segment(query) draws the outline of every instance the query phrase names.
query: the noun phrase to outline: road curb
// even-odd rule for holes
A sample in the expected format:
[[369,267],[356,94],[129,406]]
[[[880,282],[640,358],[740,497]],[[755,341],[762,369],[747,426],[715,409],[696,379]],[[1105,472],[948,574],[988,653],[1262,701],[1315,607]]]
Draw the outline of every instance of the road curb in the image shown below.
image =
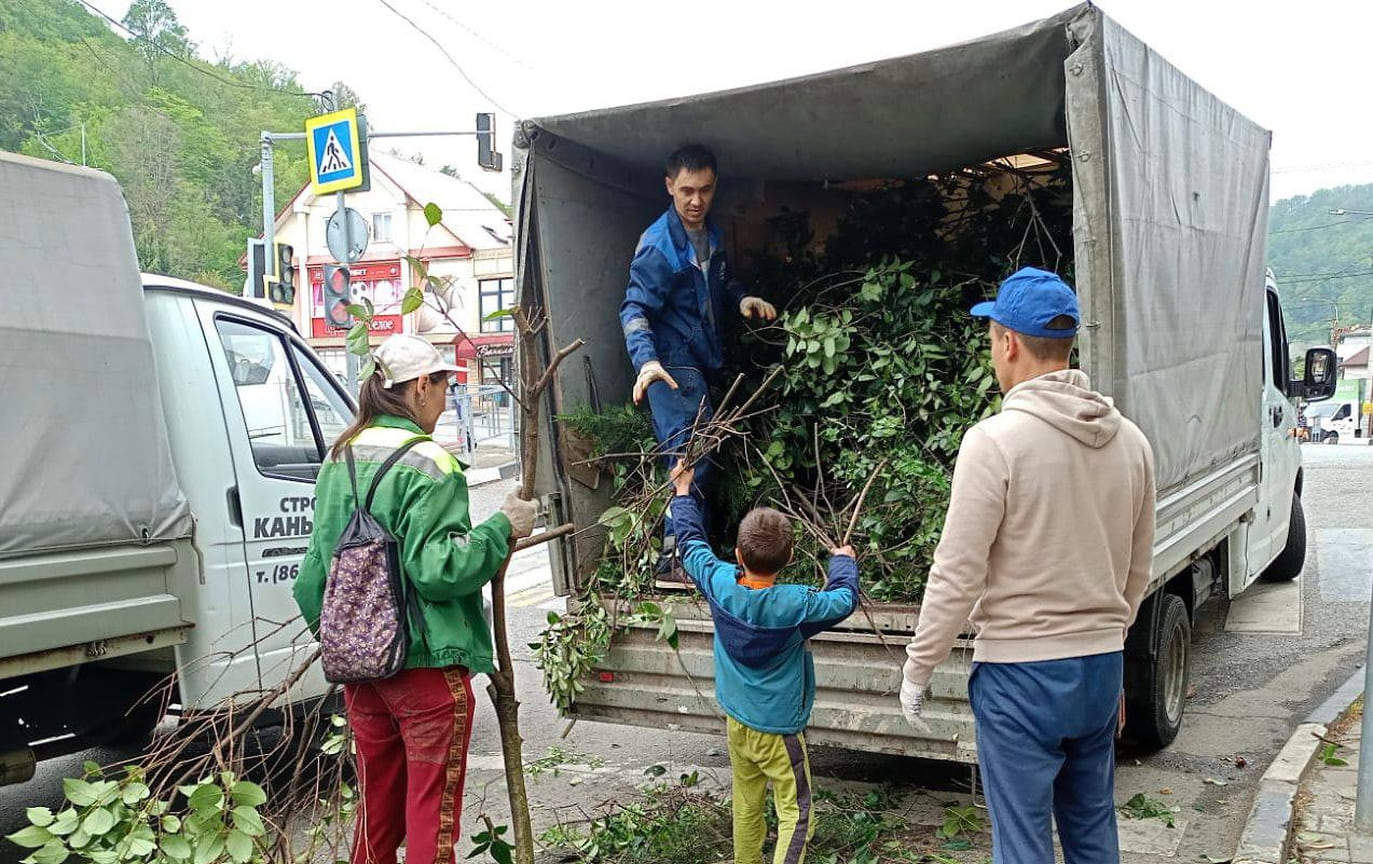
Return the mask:
[[1362,692],[1364,672],[1361,668],[1295,730],[1262,777],[1238,844],[1232,864],[1287,864],[1295,801],[1300,785],[1313,768],[1327,727],[1338,720]]
[[469,469],[465,475],[470,489],[517,477],[519,473],[519,465],[517,461],[490,468],[476,469]]

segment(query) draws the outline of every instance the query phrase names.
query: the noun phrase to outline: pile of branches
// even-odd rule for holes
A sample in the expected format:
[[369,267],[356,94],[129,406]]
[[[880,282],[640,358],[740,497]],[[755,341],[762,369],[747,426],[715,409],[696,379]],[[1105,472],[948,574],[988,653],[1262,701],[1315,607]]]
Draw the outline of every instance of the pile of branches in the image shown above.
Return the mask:
[[[554,617],[532,649],[554,703],[565,710],[575,700],[585,675],[603,659],[614,630],[627,624],[613,610],[642,602],[635,620],[653,616],[651,593],[670,488],[664,458],[712,459],[719,468],[713,495],[712,545],[727,559],[739,520],[752,506],[769,505],[791,515],[798,527],[797,560],[782,579],[820,585],[828,548],[850,541],[858,551],[868,600],[918,603],[946,511],[953,465],[964,430],[999,409],[999,395],[987,348],[985,325],[968,316],[969,306],[992,295],[1007,274],[1031,265],[1072,277],[1072,197],[1067,159],[1051,160],[1032,171],[1001,164],[935,178],[895,182],[854,196],[832,234],[817,243],[805,212],[778,215],[773,248],[753,251],[744,275],[781,313],[776,323],[725,334],[731,362],[712,398],[717,414],[697,419],[689,447],[667,455],[654,442],[646,410],[620,405],[597,413],[584,409],[558,418],[564,429],[588,446],[587,460],[614,483],[615,504],[599,519],[608,532],[604,558],[568,614]],[[662,619],[660,636],[675,631],[670,619]]]
[[[968,316],[969,306],[994,294],[999,281],[1022,266],[1037,266],[1072,278],[1071,189],[1067,164],[1051,162],[1030,172],[1003,164],[937,178],[900,181],[857,196],[826,242],[816,243],[805,219],[792,214],[780,249],[754,251],[748,271],[759,292],[782,310],[776,325],[738,333],[728,394],[715,394],[727,416],[728,399],[751,393],[747,415],[726,417],[704,425],[710,457],[720,465],[712,539],[722,551],[732,545],[734,527],[748,509],[766,503],[792,515],[800,527],[799,549],[815,566],[797,566],[788,578],[817,583],[822,577],[823,547],[850,534],[864,562],[865,590],[877,601],[918,602],[946,509],[952,468],[964,430],[999,409],[999,395],[986,346],[985,324]],[[603,520],[611,528],[605,580],[637,590],[649,585],[667,482],[651,437],[625,450],[633,412],[615,408],[611,421],[592,433],[603,463],[616,473],[617,505]],[[598,424],[582,415],[584,432]]]
[[[353,776],[350,734],[343,716],[329,713],[335,693],[300,710],[281,707],[318,660],[318,651],[303,628],[295,637],[289,656],[264,673],[281,677],[276,687],[238,691],[211,710],[183,713],[174,727],[157,729],[148,746],[128,760],[104,767],[87,761],[80,776],[63,780],[64,800],[58,808],[32,807],[26,810],[28,825],[7,839],[30,850],[29,864],[61,864],[67,860],[109,864],[254,864],[346,859],[358,795],[349,783]],[[163,717],[178,698],[175,678],[169,678],[137,702],[130,715]],[[244,647],[202,659],[200,664],[222,663],[225,670],[251,656],[268,640],[302,623],[297,619],[281,624]]]

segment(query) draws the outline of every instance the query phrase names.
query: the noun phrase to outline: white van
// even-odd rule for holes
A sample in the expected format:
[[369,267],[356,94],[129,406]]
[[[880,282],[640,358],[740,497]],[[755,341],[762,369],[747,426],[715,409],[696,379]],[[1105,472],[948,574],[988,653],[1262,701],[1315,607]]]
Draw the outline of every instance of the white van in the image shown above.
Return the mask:
[[1310,430],[1310,441],[1327,444],[1337,444],[1342,440],[1349,441],[1363,437],[1362,417],[1359,404],[1354,401],[1334,401],[1308,407],[1306,412]]

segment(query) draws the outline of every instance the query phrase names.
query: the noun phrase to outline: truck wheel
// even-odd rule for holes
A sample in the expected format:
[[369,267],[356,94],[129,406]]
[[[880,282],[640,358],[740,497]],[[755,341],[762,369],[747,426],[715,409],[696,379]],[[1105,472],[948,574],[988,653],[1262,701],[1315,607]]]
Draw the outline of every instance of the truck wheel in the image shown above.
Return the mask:
[[1300,497],[1294,496],[1290,518],[1289,529],[1286,545],[1279,555],[1273,560],[1263,574],[1263,578],[1268,581],[1290,581],[1299,575],[1303,569],[1307,543],[1306,528],[1303,509]]
[[1329,445],[1335,445],[1339,443],[1339,435],[1335,432],[1327,432],[1322,439],[1322,443]]
[[120,748],[129,748],[144,749],[152,740],[156,728],[164,716],[164,704],[162,699],[154,697],[145,699],[133,707],[127,714],[116,721],[113,732],[106,741],[108,745]]
[[1185,604],[1181,598],[1171,594],[1159,596],[1158,630],[1154,636],[1157,652],[1141,680],[1139,691],[1127,697],[1127,730],[1130,736],[1150,749],[1163,748],[1173,741],[1181,727],[1190,672],[1190,645],[1191,627]]

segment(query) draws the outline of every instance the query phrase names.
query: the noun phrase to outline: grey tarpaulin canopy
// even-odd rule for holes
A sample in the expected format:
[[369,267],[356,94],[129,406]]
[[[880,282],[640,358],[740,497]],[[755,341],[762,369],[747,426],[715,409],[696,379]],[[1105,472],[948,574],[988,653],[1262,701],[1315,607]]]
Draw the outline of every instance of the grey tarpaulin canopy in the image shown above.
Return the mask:
[[[635,237],[663,205],[660,162],[683,141],[702,141],[717,150],[724,180],[743,178],[735,194],[765,199],[768,182],[779,180],[841,180],[919,176],[1017,153],[1072,146],[1076,283],[1089,321],[1083,340],[1083,366],[1148,434],[1156,449],[1159,486],[1164,491],[1258,446],[1264,239],[1267,212],[1269,135],[1181,73],[1093,6],[1083,5],[1047,19],[960,45],[800,78],[723,92],[533,120],[516,135],[518,257],[522,291],[546,298],[559,343],[583,336],[601,393],[625,391],[628,373],[615,315]],[[570,365],[558,379],[565,405],[590,401],[590,376]]]
[[190,535],[191,517],[172,465],[127,209],[118,185],[108,174],[0,153],[0,380],[4,381],[0,417],[0,558],[26,552],[170,539]]
[[721,92],[535,120],[537,127],[628,164],[657,171],[667,153],[687,139],[712,145],[721,158],[723,173],[754,178],[810,180],[915,176],[1027,150],[1066,145],[1063,58],[1071,51],[1066,26],[1080,10],[1072,11],[991,37],[903,58],[885,60],[799,78]]

